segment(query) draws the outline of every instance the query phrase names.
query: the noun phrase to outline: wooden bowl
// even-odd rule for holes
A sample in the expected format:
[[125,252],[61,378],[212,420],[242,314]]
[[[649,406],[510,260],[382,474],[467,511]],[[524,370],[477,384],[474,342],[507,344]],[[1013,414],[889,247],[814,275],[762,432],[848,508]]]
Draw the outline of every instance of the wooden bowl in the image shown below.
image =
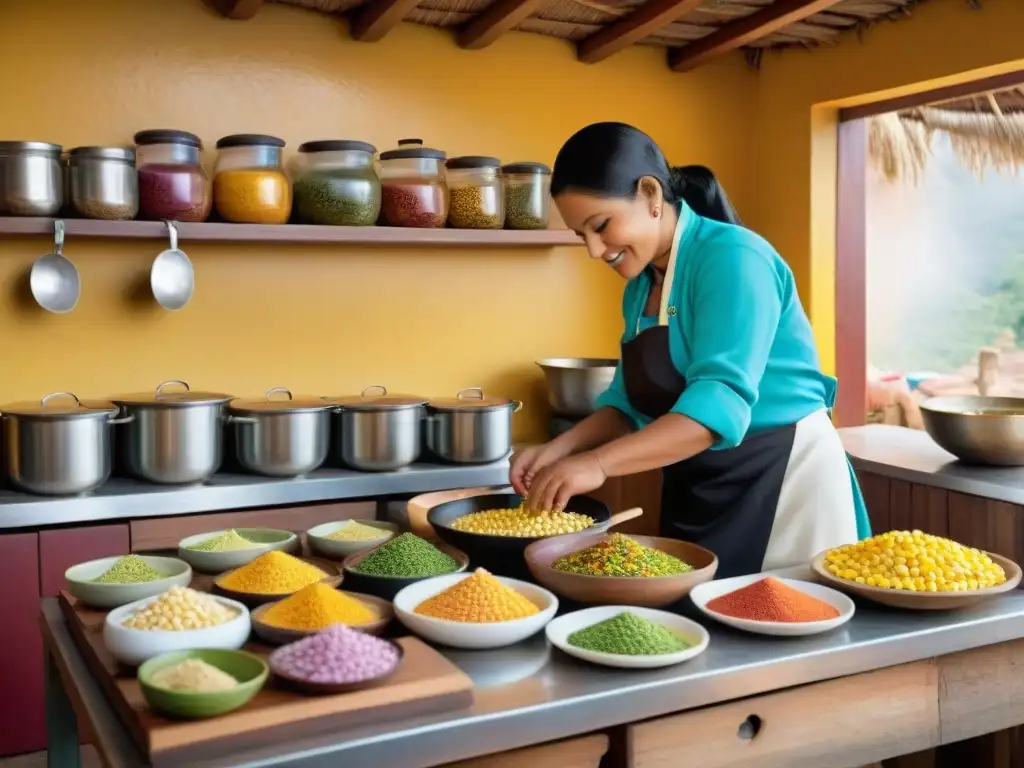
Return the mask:
[[1016,588],[1021,581],[1022,573],[1021,567],[1011,560],[992,553],[986,553],[1004,569],[1007,579],[1003,584],[985,589],[961,592],[911,592],[863,585],[837,577],[827,571],[825,564],[826,550],[815,557],[810,564],[817,580],[846,593],[880,604],[896,608],[912,610],[947,610],[965,607],[979,603]]
[[601,605],[625,605],[654,608],[664,607],[682,599],[694,586],[712,580],[718,567],[718,559],[711,551],[692,543],[668,538],[634,535],[629,537],[645,546],[662,551],[680,559],[693,567],[693,571],[670,576],[641,577],[590,576],[556,570],[552,564],[562,556],[588,548],[608,539],[610,534],[587,532],[539,540],[529,545],[525,551],[525,560],[532,576],[541,584],[561,596],[584,604]]
[[[269,644],[282,645],[296,641],[317,633],[322,630],[301,630],[281,628],[265,623],[262,618],[274,603],[269,603],[260,606],[252,611],[251,616],[252,630],[260,638]],[[394,612],[391,603],[383,599],[369,595],[350,592],[345,591],[346,595],[370,606],[379,616],[378,620],[367,624],[359,625],[346,625],[352,629],[373,635],[379,635],[387,625],[394,618]]]
[[[435,576],[449,574],[437,574],[433,576],[413,577],[381,576],[360,573],[352,569],[377,548],[377,547],[350,556],[342,562],[346,586],[350,591],[372,595],[391,601],[400,590],[409,585]],[[460,567],[451,573],[460,573],[466,570],[470,561],[467,555],[454,547],[443,542],[432,542],[436,547],[456,560]]]
[[[215,577],[213,584],[213,591],[236,600],[249,607],[253,607],[280,600],[293,594],[295,590],[291,592],[270,594],[242,592],[223,587],[219,582],[232,570]],[[328,574],[321,582],[336,588],[341,583],[343,578],[341,570],[338,564],[327,559],[302,557],[298,559],[316,567]]]
[[353,683],[321,683],[306,681],[283,674],[271,664],[271,670],[273,674],[289,686],[301,692],[316,695],[324,695],[345,693],[377,686],[392,676],[401,666],[404,655],[404,650],[402,646],[390,640],[385,640],[398,651],[398,660],[394,667],[383,675]]

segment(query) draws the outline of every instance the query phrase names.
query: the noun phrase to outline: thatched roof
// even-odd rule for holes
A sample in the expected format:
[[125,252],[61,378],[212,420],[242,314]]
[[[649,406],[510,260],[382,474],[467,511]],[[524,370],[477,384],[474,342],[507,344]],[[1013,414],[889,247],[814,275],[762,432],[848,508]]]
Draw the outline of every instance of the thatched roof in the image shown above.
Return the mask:
[[[575,41],[581,61],[599,61],[632,44],[669,48],[669,66],[683,72],[730,51],[745,49],[749,61],[756,66],[764,49],[793,46],[811,47],[835,42],[846,32],[860,30],[881,20],[905,18],[918,0],[266,0],[315,10],[352,19],[352,36],[365,41],[376,41],[400,21],[453,29],[461,47],[478,48],[489,44],[506,31],[515,30]],[[227,17],[243,20],[256,14],[265,0],[206,0]]]

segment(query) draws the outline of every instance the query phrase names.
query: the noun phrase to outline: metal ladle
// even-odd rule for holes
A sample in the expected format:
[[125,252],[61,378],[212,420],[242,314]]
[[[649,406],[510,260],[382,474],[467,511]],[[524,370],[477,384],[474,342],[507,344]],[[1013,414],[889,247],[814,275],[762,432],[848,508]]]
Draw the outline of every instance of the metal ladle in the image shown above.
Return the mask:
[[81,292],[81,282],[79,272],[75,266],[63,253],[65,225],[61,219],[54,222],[55,232],[53,252],[40,257],[34,261],[30,271],[30,286],[33,297],[42,308],[54,313],[67,313],[74,309],[78,302]]
[[184,308],[191,298],[194,290],[194,273],[192,265],[186,254],[178,248],[178,236],[175,223],[167,220],[166,224],[169,232],[170,248],[160,253],[153,262],[150,278],[151,289],[155,299],[164,308],[173,312]]

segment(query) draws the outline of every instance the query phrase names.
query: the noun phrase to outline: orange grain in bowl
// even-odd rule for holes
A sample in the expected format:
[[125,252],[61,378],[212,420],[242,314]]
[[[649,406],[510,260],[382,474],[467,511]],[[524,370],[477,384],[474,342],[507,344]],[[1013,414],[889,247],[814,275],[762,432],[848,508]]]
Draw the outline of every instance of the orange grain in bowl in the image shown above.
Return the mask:
[[462,580],[440,593],[420,603],[415,609],[415,613],[428,617],[452,621],[479,623],[490,623],[522,619],[536,614],[541,610],[533,602],[512,588],[507,586],[484,569],[478,568],[472,575]]
[[773,577],[765,578],[709,601],[706,605],[707,610],[734,618],[753,621],[788,623],[801,623],[831,620],[839,617],[840,613],[834,606],[800,591]]

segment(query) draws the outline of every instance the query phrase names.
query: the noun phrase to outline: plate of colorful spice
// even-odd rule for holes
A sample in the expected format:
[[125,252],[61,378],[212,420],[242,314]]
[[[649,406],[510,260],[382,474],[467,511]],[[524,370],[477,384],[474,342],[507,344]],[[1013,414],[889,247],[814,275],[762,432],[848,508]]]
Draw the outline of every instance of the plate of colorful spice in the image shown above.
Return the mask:
[[570,613],[556,619],[547,625],[546,634],[550,643],[567,654],[595,664],[624,668],[652,668],[668,666],[683,662],[697,656],[707,648],[710,638],[706,629],[696,622],[678,615],[654,609],[628,606],[600,606]]
[[535,542],[526,549],[525,556],[530,572],[537,581],[562,596],[583,603],[661,607],[678,601],[697,585],[713,579],[718,564],[716,556],[709,550],[688,542],[658,537],[595,533],[561,537]]
[[472,574],[456,574],[438,577],[415,583],[401,590],[394,599],[395,614],[408,629],[428,640],[455,647],[477,649],[502,647],[522,641],[544,628],[557,612],[558,598],[542,587],[514,579],[494,576],[485,570],[477,568]]
[[399,528],[393,523],[374,520],[352,520],[325,523],[307,530],[307,539],[313,552],[327,558],[342,559],[350,555],[376,546],[395,536]]
[[344,624],[367,634],[379,634],[393,617],[393,609],[389,602],[377,597],[341,591],[323,583],[316,583],[305,587],[283,600],[261,606],[252,612],[252,623],[255,634],[267,642],[274,644],[288,643],[316,633],[334,624]]
[[462,572],[468,567],[469,559],[464,553],[446,544],[440,543],[436,545],[410,533],[404,533],[370,550],[351,555],[343,561],[346,588],[353,591],[375,595],[391,601],[401,590],[409,585],[428,578]]
[[312,694],[330,694],[346,692],[378,684],[392,675],[400,665],[403,653],[401,646],[393,642],[357,631],[341,624],[334,624],[321,632],[275,650],[268,659],[272,673],[299,689]]
[[322,582],[335,587],[343,580],[336,564],[330,561],[311,558],[299,558],[277,550],[272,550],[261,555],[251,562],[216,578],[213,583],[216,590],[247,605],[253,606],[282,599],[313,583]]
[[71,594],[86,605],[106,609],[113,608],[160,594],[174,586],[188,586],[192,579],[192,570],[188,564],[177,558],[132,554],[120,557],[109,557],[79,564],[68,569],[65,574]]
[[290,531],[265,528],[238,528],[197,534],[181,540],[178,546],[178,556],[201,573],[219,573],[245,565],[269,550],[280,550],[298,554],[300,543],[297,536]]
[[834,589],[810,582],[764,575],[760,573],[708,582],[691,591],[690,597],[696,607],[706,615],[726,625],[752,633],[779,636],[801,636],[817,634],[837,628],[851,619],[855,611],[855,605],[850,598]]

